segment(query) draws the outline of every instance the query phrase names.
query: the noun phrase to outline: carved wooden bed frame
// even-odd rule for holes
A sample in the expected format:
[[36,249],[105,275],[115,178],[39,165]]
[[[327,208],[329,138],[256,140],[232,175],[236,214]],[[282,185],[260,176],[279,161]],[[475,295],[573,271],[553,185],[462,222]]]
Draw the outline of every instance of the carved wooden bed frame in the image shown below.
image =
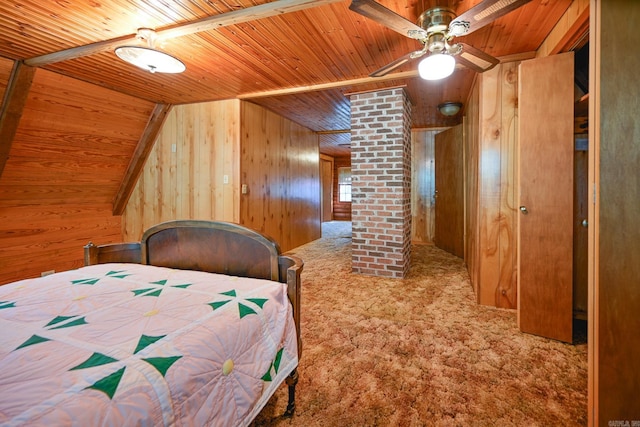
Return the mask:
[[[298,358],[301,354],[300,321],[300,297],[301,281],[300,276],[303,269],[303,261],[294,256],[282,255],[276,242],[260,233],[240,225],[228,222],[197,220],[176,220],[162,223],[154,226],[145,231],[140,242],[108,244],[96,246],[92,242],[84,247],[84,261],[86,265],[122,262],[144,264],[186,270],[194,270],[243,277],[271,280],[286,284],[288,296],[292,305],[298,345]],[[298,379],[297,367],[287,378],[289,397],[285,416],[292,416],[295,409],[295,389]]]

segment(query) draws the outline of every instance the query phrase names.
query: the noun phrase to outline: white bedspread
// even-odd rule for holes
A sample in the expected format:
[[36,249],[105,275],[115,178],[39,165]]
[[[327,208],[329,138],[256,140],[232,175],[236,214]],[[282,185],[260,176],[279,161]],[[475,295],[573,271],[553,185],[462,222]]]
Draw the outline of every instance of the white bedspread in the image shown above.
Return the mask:
[[232,426],[249,424],[276,389],[297,364],[297,349],[294,323],[285,285],[277,282],[132,264],[103,264],[0,286],[0,425],[54,426],[59,425],[96,426],[155,425]]

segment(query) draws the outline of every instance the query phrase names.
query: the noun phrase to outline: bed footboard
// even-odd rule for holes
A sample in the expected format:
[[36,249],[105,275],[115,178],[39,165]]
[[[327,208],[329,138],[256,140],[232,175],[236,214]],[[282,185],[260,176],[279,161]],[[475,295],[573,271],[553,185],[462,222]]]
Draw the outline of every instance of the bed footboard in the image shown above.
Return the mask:
[[108,244],[97,246],[90,242],[84,248],[84,265],[91,265],[115,262],[142,264],[142,257],[141,244],[137,242],[129,243],[124,243]]

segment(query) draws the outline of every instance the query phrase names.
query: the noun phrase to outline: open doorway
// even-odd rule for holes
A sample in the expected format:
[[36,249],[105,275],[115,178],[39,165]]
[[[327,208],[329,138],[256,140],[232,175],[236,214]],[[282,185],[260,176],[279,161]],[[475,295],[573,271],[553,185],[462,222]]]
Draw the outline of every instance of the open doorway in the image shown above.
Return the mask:
[[586,342],[587,338],[588,286],[588,185],[589,151],[588,128],[589,44],[587,43],[574,51],[575,104],[574,109],[574,139],[575,143],[574,160],[574,221],[573,286],[574,343]]

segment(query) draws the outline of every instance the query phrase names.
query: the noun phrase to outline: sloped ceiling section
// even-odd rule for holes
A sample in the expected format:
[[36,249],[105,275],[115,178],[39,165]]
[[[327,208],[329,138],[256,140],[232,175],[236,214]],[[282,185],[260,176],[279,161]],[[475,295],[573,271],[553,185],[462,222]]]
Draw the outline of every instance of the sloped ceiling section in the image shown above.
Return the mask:
[[45,70],[37,70],[0,180],[0,206],[14,206],[33,200],[75,204],[111,203],[121,184],[122,179],[153,109],[153,103],[79,81]]
[[[82,247],[92,239],[97,239],[101,243],[120,241],[122,237],[120,217],[113,214],[114,196],[118,194],[147,124],[156,108],[154,103],[42,69],[35,70],[14,137],[10,140],[3,138],[0,143],[3,147],[10,146],[0,178],[0,254],[0,284],[28,277],[38,276],[44,271],[76,268],[81,265]],[[14,61],[0,59],[0,90],[5,94]]]

